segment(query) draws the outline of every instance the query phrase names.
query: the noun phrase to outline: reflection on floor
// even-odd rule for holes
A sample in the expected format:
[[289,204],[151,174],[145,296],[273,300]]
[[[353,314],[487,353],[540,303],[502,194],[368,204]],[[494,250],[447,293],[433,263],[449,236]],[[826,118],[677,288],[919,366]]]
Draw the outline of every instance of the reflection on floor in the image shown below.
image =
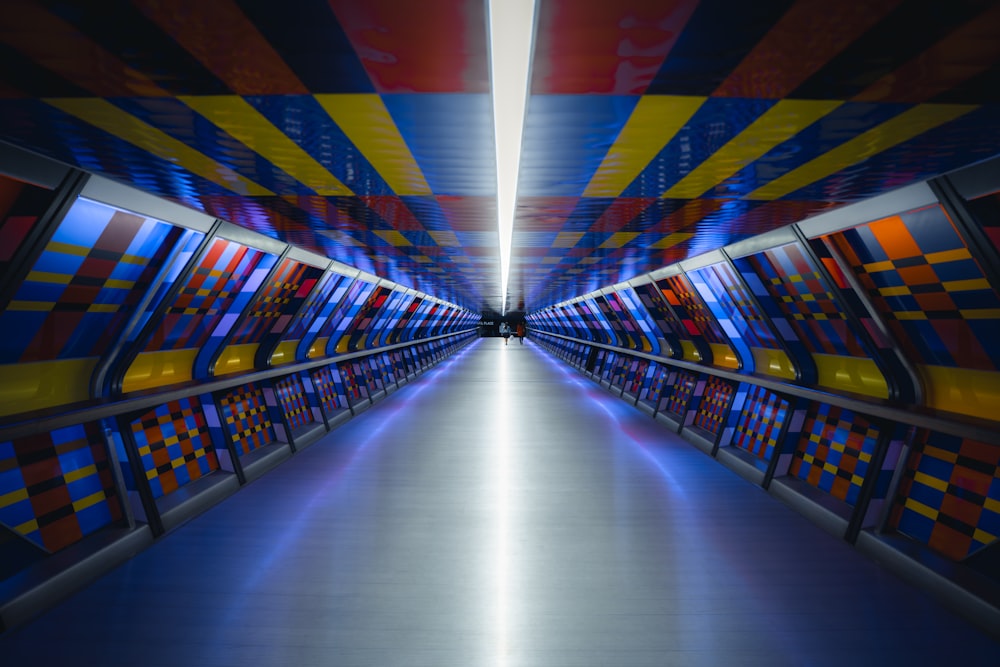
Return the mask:
[[0,638],[3,666],[58,664],[116,666],[331,665],[526,666],[755,665],[995,665],[1000,646],[958,618],[639,412],[562,366],[531,343],[505,346],[497,337],[479,341],[186,525],[33,623]]

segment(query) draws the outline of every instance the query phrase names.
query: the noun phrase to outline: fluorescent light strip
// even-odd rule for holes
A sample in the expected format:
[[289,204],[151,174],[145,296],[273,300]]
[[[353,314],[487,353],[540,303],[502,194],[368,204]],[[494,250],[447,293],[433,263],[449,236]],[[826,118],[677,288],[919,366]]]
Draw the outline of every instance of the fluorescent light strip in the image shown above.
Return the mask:
[[498,227],[501,268],[501,312],[505,315],[510,268],[513,220],[516,206],[517,186],[525,111],[528,91],[530,64],[535,18],[535,0],[489,0],[490,66],[497,167]]

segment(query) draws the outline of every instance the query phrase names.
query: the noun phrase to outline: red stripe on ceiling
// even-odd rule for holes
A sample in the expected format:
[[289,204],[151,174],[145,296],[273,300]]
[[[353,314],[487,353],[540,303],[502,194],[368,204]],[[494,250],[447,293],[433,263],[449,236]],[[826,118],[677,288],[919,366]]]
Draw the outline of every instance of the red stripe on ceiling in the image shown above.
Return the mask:
[[[437,200],[448,224],[447,229],[457,232],[497,232],[497,206],[495,197],[475,197],[437,196]],[[497,251],[496,245],[492,250]]]
[[696,199],[689,202],[665,217],[660,222],[643,232],[653,232],[670,233],[682,231],[698,223],[707,216],[718,211],[727,202],[723,200],[707,199]]
[[[659,200],[656,198],[620,198],[615,200],[591,226],[587,231],[591,232],[619,232],[652,204]],[[642,228],[629,231],[643,232]]]
[[628,95],[643,94],[655,76],[698,4],[697,0],[619,0],[604,2],[581,2],[577,0],[545,0],[539,10],[531,89],[533,94],[573,94],[596,93]]
[[359,198],[375,213],[391,225],[392,229],[398,231],[426,231],[424,226],[414,217],[411,211],[398,196],[363,196]]
[[172,0],[168,3],[157,0],[134,0],[135,5],[238,95],[305,94],[309,92],[305,86],[232,0]]
[[900,0],[872,0],[868,2],[831,2],[827,0],[799,0],[755,47],[713,94],[718,97],[783,98],[790,93],[874,25],[899,4]]
[[419,2],[399,2],[395,0],[329,0],[330,5],[379,93],[458,93],[483,93],[489,91],[488,42],[484,0],[426,0]]
[[880,79],[852,99],[856,101],[917,103],[923,102],[958,85],[992,67],[1000,58],[1000,5],[996,5],[971,21],[954,31],[922,54],[896,70]]
[[122,61],[68,23],[40,7],[24,2],[4,2],[3,18],[0,22],[0,40],[34,60],[41,66],[61,76],[76,85],[102,97],[129,96],[162,97],[169,94],[141,73],[129,67]]

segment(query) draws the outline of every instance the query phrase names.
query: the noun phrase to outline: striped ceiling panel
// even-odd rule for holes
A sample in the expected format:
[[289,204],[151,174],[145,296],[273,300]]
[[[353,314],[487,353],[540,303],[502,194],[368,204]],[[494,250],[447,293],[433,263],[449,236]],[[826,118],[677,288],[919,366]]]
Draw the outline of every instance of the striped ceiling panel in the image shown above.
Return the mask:
[[[501,309],[485,0],[284,0],[106,0],[5,0],[0,28],[0,139],[112,178],[474,310]],[[805,218],[823,209],[854,202],[1000,153],[1000,5],[990,0],[767,0],[539,0],[521,168],[508,310],[534,310]]]

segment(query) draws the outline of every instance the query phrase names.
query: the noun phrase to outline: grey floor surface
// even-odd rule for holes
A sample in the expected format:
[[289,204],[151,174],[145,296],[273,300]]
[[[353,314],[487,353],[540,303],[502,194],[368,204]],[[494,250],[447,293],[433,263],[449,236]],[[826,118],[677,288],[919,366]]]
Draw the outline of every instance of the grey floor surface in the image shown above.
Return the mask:
[[1000,645],[754,486],[532,345],[484,338],[366,411],[29,625],[0,636],[0,666],[362,666],[497,667],[766,665],[773,666],[1000,665]]

